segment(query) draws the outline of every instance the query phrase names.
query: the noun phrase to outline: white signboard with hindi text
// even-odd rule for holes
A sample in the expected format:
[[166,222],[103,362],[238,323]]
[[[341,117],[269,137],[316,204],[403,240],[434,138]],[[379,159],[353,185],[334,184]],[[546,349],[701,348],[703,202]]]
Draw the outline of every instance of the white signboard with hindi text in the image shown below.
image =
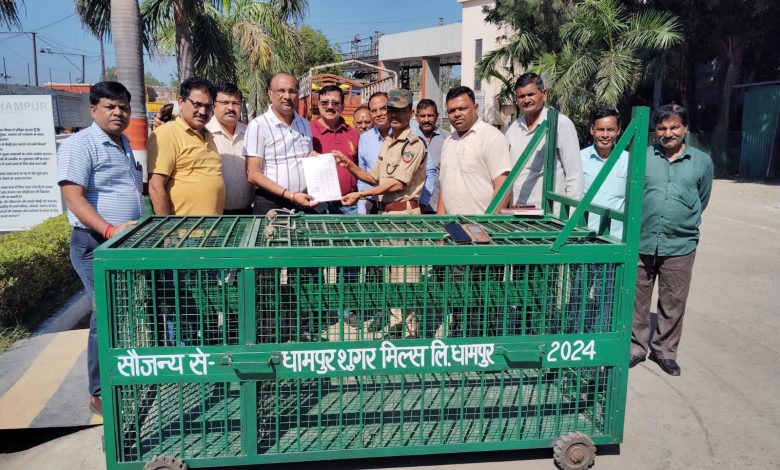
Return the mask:
[[60,190],[57,184],[57,167],[54,125],[52,110],[52,100],[50,95],[1,95],[0,100],[0,231],[12,231],[28,229],[46,219],[62,213],[62,207]]

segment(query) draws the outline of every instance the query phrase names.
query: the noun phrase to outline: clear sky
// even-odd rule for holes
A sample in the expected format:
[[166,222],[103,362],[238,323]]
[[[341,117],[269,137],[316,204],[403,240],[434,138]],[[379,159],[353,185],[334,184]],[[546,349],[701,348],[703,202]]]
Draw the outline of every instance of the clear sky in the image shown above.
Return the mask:
[[[439,17],[447,24],[461,21],[461,5],[455,0],[395,0],[391,2],[370,0],[309,0],[309,13],[304,23],[322,31],[334,43],[341,43],[342,50],[349,50],[349,42],[357,33],[364,39],[377,31],[387,34],[438,25]],[[64,56],[56,54],[38,53],[38,71],[40,84],[51,80],[58,82],[76,81],[81,75],[81,54],[85,55],[86,82],[93,83],[99,80],[100,74],[99,42],[83,29],[73,8],[73,2],[69,0],[26,0],[21,8],[22,31],[32,31],[37,33],[37,49],[48,48],[53,52],[76,54]],[[5,34],[10,31],[3,26],[0,36],[0,55],[5,61],[5,71],[0,72],[8,75],[7,83],[28,84],[28,66],[30,84],[34,83],[32,41],[30,35],[20,34]],[[146,58],[145,69],[161,81],[168,82],[175,70],[175,58]],[[106,47],[106,67],[114,66],[113,45],[109,43]]]

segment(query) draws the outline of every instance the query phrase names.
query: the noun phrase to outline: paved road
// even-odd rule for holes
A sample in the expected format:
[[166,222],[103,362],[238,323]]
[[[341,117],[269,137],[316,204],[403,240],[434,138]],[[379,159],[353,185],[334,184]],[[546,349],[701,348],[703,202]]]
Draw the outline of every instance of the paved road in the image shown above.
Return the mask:
[[73,427],[91,424],[102,424],[102,417],[92,414],[88,408],[86,357],[88,329],[79,329],[35,336],[17,343],[0,358],[0,430],[57,427]]
[[[664,374],[654,363],[645,362],[630,372],[624,443],[618,448],[600,448],[595,469],[599,470],[734,469],[780,469],[780,343],[776,339],[780,326],[780,286],[775,284],[780,277],[780,186],[716,181],[710,206],[704,216],[702,241],[698,251],[679,360],[684,372],[677,379]],[[417,469],[531,470],[553,468],[549,450],[528,452],[510,452],[343,462],[317,465],[319,469],[340,469],[413,467]],[[104,468],[100,448],[101,428],[97,427],[57,440],[23,453],[0,456],[0,467],[9,469],[50,468],[95,470]],[[310,464],[285,468],[311,468]]]

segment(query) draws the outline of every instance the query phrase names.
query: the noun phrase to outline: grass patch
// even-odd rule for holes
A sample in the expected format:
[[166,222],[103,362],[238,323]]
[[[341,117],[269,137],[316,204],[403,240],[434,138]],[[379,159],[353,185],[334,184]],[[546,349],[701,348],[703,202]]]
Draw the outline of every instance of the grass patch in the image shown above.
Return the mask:
[[79,290],[81,284],[70,262],[69,251],[71,230],[65,214],[47,220],[31,229],[12,233],[0,237],[0,328],[13,328],[17,325],[22,325],[32,331],[72,295]]
[[23,326],[19,325],[11,328],[0,328],[0,354],[4,353],[7,349],[17,341],[23,339],[29,335],[29,331]]

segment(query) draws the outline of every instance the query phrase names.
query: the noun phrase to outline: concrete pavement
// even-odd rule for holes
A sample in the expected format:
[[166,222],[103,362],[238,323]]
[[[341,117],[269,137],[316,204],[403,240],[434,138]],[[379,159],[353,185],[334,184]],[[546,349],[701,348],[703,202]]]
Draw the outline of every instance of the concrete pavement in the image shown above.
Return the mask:
[[[716,181],[711,202],[704,216],[702,241],[698,250],[684,333],[678,356],[682,369],[681,377],[669,377],[653,363],[645,362],[630,371],[624,442],[620,447],[600,448],[595,468],[599,470],[735,469],[742,470],[780,468],[780,447],[777,443],[780,427],[780,345],[776,338],[780,325],[780,287],[775,285],[780,276],[780,186]],[[407,458],[361,460],[316,464],[319,469],[340,469],[413,467],[417,469],[507,469],[524,470],[553,468],[550,449],[528,452],[479,453]],[[43,468],[96,470],[105,468],[100,443],[102,427],[95,427],[16,454],[0,455],[0,467],[7,469]],[[283,466],[290,469],[312,467],[306,464]]]
[[31,337],[17,342],[7,352],[0,356],[0,430],[50,427],[61,428],[103,423],[102,418],[91,414],[84,397],[86,380],[86,345],[88,329],[69,331],[85,319],[90,310],[90,303],[83,293],[79,292],[51,317],[41,324]]

